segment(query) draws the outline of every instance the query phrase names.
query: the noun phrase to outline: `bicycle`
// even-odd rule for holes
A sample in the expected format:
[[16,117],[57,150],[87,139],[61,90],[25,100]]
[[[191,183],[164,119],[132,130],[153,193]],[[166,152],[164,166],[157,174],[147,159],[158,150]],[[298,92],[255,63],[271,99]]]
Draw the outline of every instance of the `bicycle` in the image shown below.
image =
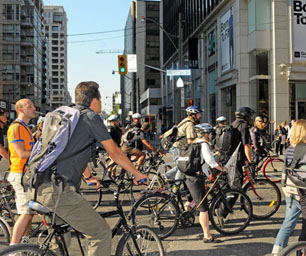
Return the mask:
[[[121,187],[120,183],[114,195],[116,206],[116,210],[99,214],[105,218],[117,215],[119,215],[119,220],[112,230],[112,237],[118,234],[123,229],[124,233],[118,243],[115,254],[116,256],[127,255],[159,255],[164,256],[164,250],[161,242],[157,235],[147,226],[134,226],[130,227],[124,214],[123,209],[119,201],[119,198]],[[55,223],[55,218],[52,218],[54,213],[50,212],[49,209],[37,202],[31,201],[30,206],[32,209],[40,213],[48,216],[54,220],[51,226],[49,233],[47,237],[42,244],[38,245],[30,244],[20,244],[6,247],[0,251],[0,255],[10,255],[16,253],[41,256],[45,255],[52,256],[56,255],[49,248],[51,240],[54,237],[62,256],[69,256],[69,254],[65,240],[64,234],[74,229],[66,223],[60,224]],[[81,234],[74,230],[77,238],[81,254],[85,255],[80,238]],[[107,181],[102,181],[102,186],[107,186]]]
[[243,191],[245,193],[248,195],[252,203],[253,208],[252,217],[256,219],[265,219],[270,217],[275,214],[278,210],[280,206],[281,202],[281,194],[280,190],[275,183],[269,180],[265,179],[257,179],[257,174],[253,166],[248,166],[244,168]]
[[264,146],[265,150],[266,148],[267,155],[263,157],[260,157],[260,158],[256,164],[256,172],[262,171],[263,176],[268,180],[273,181],[271,182],[277,183],[281,182],[281,177],[284,161],[276,156],[277,155],[273,155],[269,152],[273,152],[270,147]]
[[300,241],[298,242],[293,244],[281,250],[280,254],[278,255],[283,256],[301,256],[306,255],[306,241]]
[[[162,240],[166,238],[176,231],[180,221],[183,227],[188,227],[193,225],[195,218],[196,205],[189,211],[185,211],[182,197],[186,192],[179,189],[175,192],[171,192],[168,194],[157,192],[153,193],[149,192],[140,198],[134,205],[131,212],[132,216],[132,220],[134,225],[143,223],[150,224],[150,226],[159,236]],[[249,224],[252,214],[252,204],[249,198],[244,192],[233,189],[228,189],[224,190],[224,187],[219,184],[220,173],[213,182],[209,189],[206,193],[205,198],[209,195],[213,195],[209,203],[209,215],[211,223],[218,232],[225,235],[236,234],[244,230]],[[179,183],[179,188],[184,180],[176,180],[172,182],[175,184]],[[233,198],[238,198],[231,207],[229,200]],[[224,216],[220,216],[219,211],[223,207]]]

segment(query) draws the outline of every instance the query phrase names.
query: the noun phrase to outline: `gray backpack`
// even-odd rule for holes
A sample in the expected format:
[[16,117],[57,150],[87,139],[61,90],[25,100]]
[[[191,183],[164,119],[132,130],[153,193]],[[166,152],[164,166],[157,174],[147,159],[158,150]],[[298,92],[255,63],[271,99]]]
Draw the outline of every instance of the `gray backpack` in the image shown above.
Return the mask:
[[[55,111],[47,113],[45,117],[41,136],[35,144],[33,148],[30,156],[24,168],[27,168],[23,175],[22,184],[25,190],[35,188],[35,191],[43,182],[50,180],[51,175],[56,171],[56,160],[66,147],[72,135],[81,115],[81,111],[77,109],[65,106],[56,109]],[[36,200],[36,191],[33,199]],[[85,150],[85,147],[79,150]],[[86,148],[92,144],[86,146]]]

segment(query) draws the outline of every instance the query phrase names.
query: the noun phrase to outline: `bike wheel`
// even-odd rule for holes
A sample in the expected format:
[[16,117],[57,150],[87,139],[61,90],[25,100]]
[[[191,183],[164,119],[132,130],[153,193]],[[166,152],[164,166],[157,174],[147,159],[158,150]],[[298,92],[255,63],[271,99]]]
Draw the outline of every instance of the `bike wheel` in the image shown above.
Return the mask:
[[38,246],[40,245],[26,244],[20,244],[16,245],[8,246],[0,250],[0,255],[3,256],[9,256],[13,255],[20,256],[24,255],[39,256],[56,256],[56,254],[49,250],[45,251]]
[[[138,226],[134,232],[133,230],[133,234],[136,242],[142,255],[153,256],[157,255],[162,256],[164,255],[164,251],[163,246],[158,236],[153,230],[146,226]],[[116,251],[115,256],[122,256],[139,255],[136,248],[132,235],[129,233],[125,233],[122,237],[119,242]]]
[[173,200],[170,196],[166,194],[156,193],[150,193],[140,198],[134,205],[132,209],[132,221],[133,225],[148,225],[158,235],[161,240],[171,235],[176,229],[179,223],[180,210],[175,200]]
[[247,194],[250,199],[252,203],[253,209],[252,217],[256,219],[265,219],[275,214],[279,208],[281,203],[281,193],[277,185],[270,181],[265,179],[256,179],[254,183],[249,182],[244,186],[243,191]]
[[267,160],[264,162],[262,169],[263,174],[266,179],[277,183],[281,181],[281,177],[283,169],[284,162],[282,159],[276,158],[271,158]]
[[10,233],[9,224],[4,220],[0,217],[0,246],[9,245],[10,241]]
[[287,247],[282,250],[281,251],[279,255],[282,256],[288,256],[305,255],[306,253],[306,241],[300,241],[298,242],[293,244]]
[[222,191],[213,198],[209,210],[209,215],[211,223],[218,232],[222,234],[227,235],[237,234],[242,231],[248,226],[251,219],[252,213],[252,204],[248,196],[244,192],[234,189],[228,189],[230,190]]

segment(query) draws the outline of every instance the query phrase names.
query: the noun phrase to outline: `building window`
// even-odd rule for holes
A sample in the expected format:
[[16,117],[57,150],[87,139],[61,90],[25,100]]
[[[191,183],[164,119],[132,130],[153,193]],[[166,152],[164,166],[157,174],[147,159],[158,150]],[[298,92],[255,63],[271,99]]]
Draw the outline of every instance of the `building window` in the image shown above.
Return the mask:
[[3,66],[2,64],[2,75],[3,81],[12,81],[19,80],[20,78],[20,66],[18,65],[8,65],[4,64]]
[[20,27],[19,25],[7,24],[3,24],[3,40],[12,41],[19,41],[20,39]]
[[249,65],[250,69],[249,74],[250,77],[258,75],[269,75],[269,51],[254,51],[249,54]]
[[18,45],[3,45],[3,48],[2,52],[3,56],[3,60],[19,60],[20,52],[20,46]]
[[262,31],[266,30],[270,30],[270,1],[264,0],[250,0],[248,6],[248,14],[249,34],[250,34],[256,30],[260,30]]

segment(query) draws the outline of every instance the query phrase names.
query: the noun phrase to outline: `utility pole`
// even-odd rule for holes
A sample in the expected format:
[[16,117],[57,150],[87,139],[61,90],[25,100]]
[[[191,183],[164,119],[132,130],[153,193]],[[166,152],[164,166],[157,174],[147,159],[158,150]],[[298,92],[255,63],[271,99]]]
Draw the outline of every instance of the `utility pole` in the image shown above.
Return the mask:
[[[183,13],[179,12],[179,25],[178,32],[179,36],[178,41],[178,55],[179,69],[183,69],[183,33],[182,18],[182,14]],[[182,119],[181,95],[182,91],[180,87],[178,89],[177,87],[178,93],[177,92],[178,100],[177,98],[178,106],[178,113],[177,118],[179,119],[176,121],[180,122]]]

